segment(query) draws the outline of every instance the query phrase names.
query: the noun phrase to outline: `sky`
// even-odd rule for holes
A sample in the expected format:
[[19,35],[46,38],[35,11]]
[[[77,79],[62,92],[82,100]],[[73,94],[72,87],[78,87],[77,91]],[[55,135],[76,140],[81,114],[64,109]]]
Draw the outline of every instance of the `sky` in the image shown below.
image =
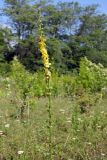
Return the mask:
[[[106,13],[107,15],[107,0],[73,0],[75,2],[79,2],[83,7],[85,5],[86,7],[86,5],[99,4],[99,9],[102,13]],[[68,2],[72,2],[72,0],[66,0]],[[59,0],[57,0],[57,1],[58,1]]]
[[90,5],[95,4],[99,4],[99,11],[103,13],[106,13],[107,15],[107,0],[55,0],[53,1],[58,1],[56,2],[61,1],[72,2],[72,1],[80,3],[82,6]]
[[[65,2],[70,2],[75,1],[73,2],[78,2],[83,6],[95,4],[99,4],[99,11],[102,13],[106,13],[107,15],[107,0],[52,0],[55,2],[60,2],[58,1],[62,2],[67,1]],[[0,23],[8,23],[5,21],[7,21],[6,17],[0,17]],[[0,0],[0,8],[2,8],[4,6],[3,1],[4,0]]]

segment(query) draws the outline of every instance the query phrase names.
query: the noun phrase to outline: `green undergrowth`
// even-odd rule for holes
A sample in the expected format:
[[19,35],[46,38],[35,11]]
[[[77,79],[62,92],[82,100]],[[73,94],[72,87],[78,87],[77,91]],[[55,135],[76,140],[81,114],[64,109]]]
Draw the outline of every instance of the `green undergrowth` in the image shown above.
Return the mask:
[[[72,160],[70,159],[77,160],[107,160],[107,117],[106,100],[94,106],[88,112],[82,113],[79,106],[78,108],[77,102],[72,100],[68,98],[57,97],[52,99],[52,154],[53,160]],[[36,106],[30,110],[30,116],[28,120],[27,113],[25,113],[23,123],[21,122],[19,118],[14,116],[15,110],[15,106],[10,104],[6,101],[0,100],[1,105],[0,110],[0,130],[4,133],[0,137],[0,159],[12,160],[10,159],[19,160],[48,160],[48,129],[46,124],[48,117],[46,109],[47,99],[45,98],[36,99]],[[23,151],[23,153],[19,154],[19,151]]]
[[[52,136],[51,149],[51,156],[52,160],[107,160],[107,111],[106,107],[107,101],[107,69],[100,64],[97,65],[91,62],[87,58],[82,58],[80,64],[79,73],[73,74],[75,73],[60,75],[56,71],[52,71],[52,75],[50,83],[50,94],[52,103],[51,114],[52,120],[51,132]],[[11,64],[9,73],[4,76],[0,76],[0,160],[49,160],[49,125],[47,125],[49,121],[48,108],[47,90],[44,75],[42,71],[38,71],[37,73],[31,73],[27,71],[19,62],[16,57]]]

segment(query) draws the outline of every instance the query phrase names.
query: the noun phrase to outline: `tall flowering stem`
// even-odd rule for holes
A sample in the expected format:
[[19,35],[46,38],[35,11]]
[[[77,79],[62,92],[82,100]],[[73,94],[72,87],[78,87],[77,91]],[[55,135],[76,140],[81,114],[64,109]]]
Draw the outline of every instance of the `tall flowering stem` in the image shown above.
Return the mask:
[[51,96],[50,81],[51,77],[50,66],[51,64],[49,62],[49,58],[48,53],[46,47],[46,40],[44,36],[42,34],[41,20],[40,22],[40,26],[39,30],[41,31],[41,34],[39,38],[39,45],[40,51],[42,55],[42,58],[44,67],[46,82],[47,86],[47,90],[48,104],[48,110],[47,108],[48,114],[48,124],[47,128],[48,126],[49,136],[49,160],[52,160],[52,129],[51,131],[52,125],[52,121],[51,106]]
[[40,36],[40,40],[39,44],[40,50],[42,54],[42,58],[44,66],[45,73],[46,81],[49,81],[51,76],[51,73],[49,69],[51,64],[49,62],[49,58],[46,47],[46,42],[45,44],[46,40],[43,36]]

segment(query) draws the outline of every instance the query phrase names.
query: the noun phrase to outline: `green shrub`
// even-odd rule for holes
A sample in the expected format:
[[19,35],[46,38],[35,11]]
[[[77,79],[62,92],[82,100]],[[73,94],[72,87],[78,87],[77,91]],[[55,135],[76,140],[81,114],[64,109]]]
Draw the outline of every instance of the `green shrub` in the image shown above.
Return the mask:
[[76,86],[76,76],[72,75],[74,76],[70,75],[63,75],[62,77],[63,87],[62,85],[63,89],[64,95],[69,96],[73,96],[74,94],[74,93]]
[[88,89],[86,88],[88,88],[92,91],[101,91],[102,88],[106,86],[107,86],[107,69],[106,69],[100,64],[97,65],[93,63],[90,61],[85,57],[86,58],[82,58],[80,64],[79,77],[78,75],[77,82],[78,84],[82,84],[84,88]]

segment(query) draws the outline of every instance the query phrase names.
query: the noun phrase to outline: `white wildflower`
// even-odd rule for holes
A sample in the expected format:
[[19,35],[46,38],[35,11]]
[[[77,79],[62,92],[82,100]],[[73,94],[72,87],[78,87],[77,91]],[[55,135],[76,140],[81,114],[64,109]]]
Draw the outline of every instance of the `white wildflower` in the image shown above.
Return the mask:
[[103,153],[100,154],[103,156],[105,156],[105,154]]
[[65,110],[63,109],[58,110],[62,113],[65,113]]
[[84,121],[80,118],[78,118],[78,121],[80,122]]
[[3,135],[3,131],[0,131],[0,135]]
[[5,124],[5,128],[9,128],[10,126],[10,124]]
[[86,144],[91,145],[93,144],[90,142],[86,142]]
[[71,120],[68,120],[65,122],[70,123],[71,123]]
[[78,132],[80,132],[79,128],[77,131]]
[[101,111],[101,114],[104,114],[104,111]]
[[17,152],[19,155],[23,154],[25,152],[21,150]]

